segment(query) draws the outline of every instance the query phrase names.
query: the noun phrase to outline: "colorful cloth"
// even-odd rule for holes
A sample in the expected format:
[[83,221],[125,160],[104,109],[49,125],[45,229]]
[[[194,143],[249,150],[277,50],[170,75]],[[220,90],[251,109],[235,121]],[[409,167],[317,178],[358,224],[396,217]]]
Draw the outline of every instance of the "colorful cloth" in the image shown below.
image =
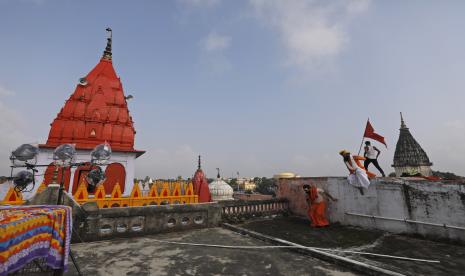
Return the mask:
[[71,207],[65,206],[59,206],[38,205],[34,206],[0,206],[0,275],[2,276],[20,269],[25,265],[38,258],[45,258],[47,265],[54,269],[60,269],[67,270],[68,256],[70,248],[70,244],[72,224],[72,211]]

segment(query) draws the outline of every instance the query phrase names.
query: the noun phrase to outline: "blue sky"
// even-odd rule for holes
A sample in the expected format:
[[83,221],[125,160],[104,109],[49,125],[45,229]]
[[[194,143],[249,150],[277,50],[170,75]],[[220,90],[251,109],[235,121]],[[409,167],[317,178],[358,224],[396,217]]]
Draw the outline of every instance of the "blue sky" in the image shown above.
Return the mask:
[[65,101],[73,91],[79,78],[86,75],[97,63],[104,49],[107,25],[113,28],[113,63],[127,93],[135,96],[128,104],[136,126],[136,148],[148,151],[137,162],[137,176],[170,177],[192,175],[196,167],[196,155],[202,154],[207,175],[214,176],[216,167],[220,167],[225,177],[239,171],[242,176],[269,176],[282,171],[292,171],[304,176],[344,175],[346,171],[337,153],[341,149],[358,150],[366,121],[369,117],[376,131],[386,137],[389,146],[379,158],[386,172],[390,172],[400,122],[399,115],[401,110],[414,136],[427,152],[436,170],[452,171],[464,175],[465,137],[465,77],[464,1],[349,1],[259,0],[239,1],[211,0],[142,1],[0,0],[0,111],[1,119],[0,172],[7,173],[9,151],[23,142],[46,142],[50,124]]

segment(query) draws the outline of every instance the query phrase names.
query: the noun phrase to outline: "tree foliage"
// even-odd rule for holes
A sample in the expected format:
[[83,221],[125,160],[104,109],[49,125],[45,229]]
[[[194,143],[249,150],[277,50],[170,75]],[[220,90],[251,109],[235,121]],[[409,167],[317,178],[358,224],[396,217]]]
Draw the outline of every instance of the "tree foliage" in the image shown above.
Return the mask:
[[272,178],[261,177],[255,177],[253,181],[256,185],[256,189],[255,191],[261,194],[271,195],[275,196],[276,195],[276,191],[277,185],[276,179]]

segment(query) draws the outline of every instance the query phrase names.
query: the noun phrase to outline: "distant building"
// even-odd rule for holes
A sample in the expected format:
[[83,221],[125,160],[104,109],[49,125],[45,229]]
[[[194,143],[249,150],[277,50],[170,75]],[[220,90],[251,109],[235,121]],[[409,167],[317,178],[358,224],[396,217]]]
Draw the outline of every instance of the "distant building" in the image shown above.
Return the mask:
[[256,185],[253,181],[253,179],[245,178],[239,178],[237,179],[237,183],[238,185],[240,190],[245,191],[253,191],[256,189]]
[[431,167],[433,164],[429,159],[425,152],[419,144],[414,138],[407,127],[404,121],[401,112],[401,124],[399,138],[397,142],[392,168],[393,166],[395,169],[396,176],[399,177],[403,175],[413,175],[420,174],[423,176],[431,176],[432,172]]
[[272,177],[276,179],[285,178],[292,178],[299,177],[299,176],[291,172],[284,172],[276,174]]
[[266,195],[254,193],[250,194],[244,193],[234,193],[233,198],[239,200],[251,201],[260,200],[269,200],[273,198],[273,196],[271,195]]

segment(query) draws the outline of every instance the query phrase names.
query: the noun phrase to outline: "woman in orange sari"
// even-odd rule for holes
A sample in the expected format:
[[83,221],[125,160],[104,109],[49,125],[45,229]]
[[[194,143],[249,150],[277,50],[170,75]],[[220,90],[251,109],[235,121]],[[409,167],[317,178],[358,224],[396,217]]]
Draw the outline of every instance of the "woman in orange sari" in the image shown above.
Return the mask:
[[311,227],[324,227],[329,225],[329,221],[326,217],[326,203],[325,196],[333,201],[338,201],[334,198],[328,193],[322,189],[318,188],[314,185],[310,186],[311,185],[304,185],[303,188],[306,193],[306,198],[308,205],[307,214],[311,222]]

